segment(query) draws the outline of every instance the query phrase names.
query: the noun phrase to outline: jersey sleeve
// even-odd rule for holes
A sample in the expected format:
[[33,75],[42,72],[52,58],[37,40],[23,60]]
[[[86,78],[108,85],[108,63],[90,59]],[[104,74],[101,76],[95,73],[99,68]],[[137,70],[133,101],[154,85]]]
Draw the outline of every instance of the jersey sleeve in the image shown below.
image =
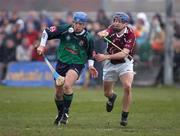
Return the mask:
[[57,26],[52,26],[50,27],[45,29],[46,33],[47,31],[48,36],[48,40],[55,39],[60,39],[62,34],[68,31],[69,25],[65,25],[67,24],[63,25]]
[[113,30],[112,26],[110,26],[105,30],[110,34],[111,34]]
[[[112,26],[110,26],[105,30],[109,33],[107,37],[107,38],[111,40],[111,38],[114,34],[114,32]],[[106,40],[105,41],[106,43]]]
[[94,41],[92,35],[90,35],[88,39],[89,39],[88,42],[89,47],[88,50],[87,54],[88,56],[88,61],[89,59],[94,60],[93,56],[94,46]]
[[135,37],[134,33],[132,33],[128,34],[128,35],[125,42],[124,48],[126,48],[130,50],[132,49],[135,43]]

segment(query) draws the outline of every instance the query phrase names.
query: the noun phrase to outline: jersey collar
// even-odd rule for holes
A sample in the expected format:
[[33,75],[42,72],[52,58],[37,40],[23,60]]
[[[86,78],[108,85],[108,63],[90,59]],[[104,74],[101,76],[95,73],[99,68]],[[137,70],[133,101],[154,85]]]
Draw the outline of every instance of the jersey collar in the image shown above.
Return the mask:
[[116,36],[119,37],[123,36],[125,33],[128,33],[128,31],[127,27],[123,28],[125,29],[123,33],[121,34],[116,33]]
[[78,35],[83,35],[85,33],[85,29],[83,29],[83,31],[79,33],[75,33],[75,35],[80,36]]

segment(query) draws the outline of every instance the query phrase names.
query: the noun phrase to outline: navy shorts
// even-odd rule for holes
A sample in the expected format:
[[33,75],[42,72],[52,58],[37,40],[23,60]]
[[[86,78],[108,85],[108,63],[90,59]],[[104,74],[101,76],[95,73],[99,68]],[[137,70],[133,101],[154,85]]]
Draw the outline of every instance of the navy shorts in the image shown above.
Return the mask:
[[62,62],[58,60],[56,66],[56,70],[61,76],[65,77],[67,72],[69,72],[67,71],[71,69],[74,70],[78,75],[79,77],[81,73],[81,72],[84,67],[84,64],[67,64]]

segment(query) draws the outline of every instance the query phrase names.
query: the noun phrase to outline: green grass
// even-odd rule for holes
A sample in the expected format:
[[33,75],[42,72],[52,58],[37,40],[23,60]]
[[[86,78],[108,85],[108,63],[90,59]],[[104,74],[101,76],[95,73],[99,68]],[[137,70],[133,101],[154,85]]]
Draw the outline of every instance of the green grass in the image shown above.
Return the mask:
[[65,126],[56,127],[52,125],[56,112],[53,98],[54,88],[22,88],[6,87],[0,86],[0,136],[180,136],[180,89],[173,87],[149,88],[133,88],[133,101],[131,107],[128,126],[124,128],[119,125],[121,106],[122,88],[118,88],[115,89],[118,94],[118,98],[115,104],[115,107],[111,114],[105,111],[105,103],[106,99],[103,95],[102,89],[97,90],[95,89],[84,90],[80,88],[76,88],[70,114],[69,123]]

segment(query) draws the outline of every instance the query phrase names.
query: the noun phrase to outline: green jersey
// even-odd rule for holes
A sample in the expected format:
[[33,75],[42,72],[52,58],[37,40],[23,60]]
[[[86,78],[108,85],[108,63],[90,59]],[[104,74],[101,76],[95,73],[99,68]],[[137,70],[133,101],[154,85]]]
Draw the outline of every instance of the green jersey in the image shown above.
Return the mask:
[[60,39],[60,44],[57,51],[57,57],[61,62],[69,64],[84,64],[86,63],[88,59],[92,59],[92,53],[94,49],[94,44],[92,36],[87,30],[83,30],[82,34],[77,34],[73,32],[69,32],[72,26],[67,24],[63,25],[50,27],[50,29],[46,29],[47,35],[48,33],[48,40],[53,39]]

